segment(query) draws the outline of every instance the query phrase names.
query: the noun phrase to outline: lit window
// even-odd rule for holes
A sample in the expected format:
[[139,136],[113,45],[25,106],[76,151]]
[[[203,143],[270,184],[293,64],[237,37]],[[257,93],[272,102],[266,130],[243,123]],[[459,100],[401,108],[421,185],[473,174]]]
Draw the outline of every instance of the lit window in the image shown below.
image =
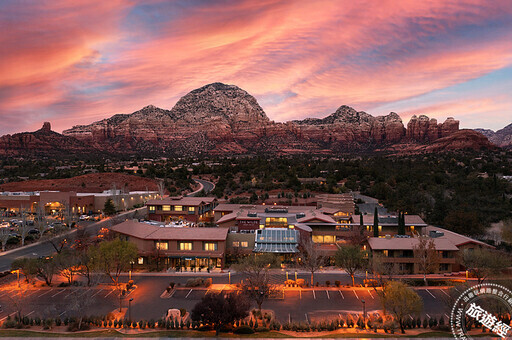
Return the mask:
[[144,264],[144,260],[143,257],[139,257],[138,260],[138,264],[140,265]]
[[177,206],[174,206],[174,210],[177,211],[183,211],[183,206],[179,205],[175,205]]
[[383,250],[383,255],[386,257],[388,257],[388,250]]
[[233,247],[239,247],[240,246],[240,242],[238,241],[233,241]]
[[149,206],[149,211],[151,212],[155,212],[156,208],[155,206]]
[[217,249],[217,243],[209,242],[205,243],[204,244],[204,250],[207,251],[216,251]]
[[180,250],[192,250],[192,243],[190,242],[180,242],[179,247]]
[[333,235],[325,235],[324,238],[324,243],[334,243],[335,241],[335,239]]
[[379,232],[382,231],[382,226],[379,225],[378,228]]
[[168,250],[168,242],[156,242],[156,249],[161,250]]
[[323,235],[313,235],[312,237],[312,241],[315,243],[322,243],[324,242],[324,238]]
[[248,246],[248,242],[247,241],[243,241],[242,243],[241,241],[241,247],[243,247],[247,248]]
[[162,208],[163,211],[170,211],[171,209],[170,205],[163,205]]
[[190,212],[194,212],[195,211],[195,207],[188,207],[188,211]]

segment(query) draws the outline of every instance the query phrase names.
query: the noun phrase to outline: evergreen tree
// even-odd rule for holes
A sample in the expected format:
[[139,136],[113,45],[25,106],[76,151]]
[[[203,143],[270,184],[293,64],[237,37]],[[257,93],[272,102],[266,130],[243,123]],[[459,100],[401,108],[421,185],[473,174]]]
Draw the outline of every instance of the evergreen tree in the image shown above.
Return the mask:
[[104,214],[108,216],[113,215],[116,213],[116,208],[113,201],[109,197],[109,199],[105,201],[104,208],[103,210]]
[[398,221],[398,232],[397,230],[398,235],[405,235],[405,217],[403,212],[399,212]]
[[374,214],[373,232],[373,236],[375,237],[379,237],[379,231],[378,227],[379,223],[378,218],[378,212],[377,207],[375,207]]

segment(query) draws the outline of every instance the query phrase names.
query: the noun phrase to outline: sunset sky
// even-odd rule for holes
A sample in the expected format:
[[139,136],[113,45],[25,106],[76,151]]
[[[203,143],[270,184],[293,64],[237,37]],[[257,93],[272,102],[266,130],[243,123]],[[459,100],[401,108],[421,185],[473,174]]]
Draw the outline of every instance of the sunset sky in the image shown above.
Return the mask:
[[1,0],[0,7],[0,134],[36,130],[47,120],[59,132],[74,125],[85,124],[119,113],[130,113],[150,104],[170,109],[180,97],[194,89],[213,82],[235,84],[256,97],[270,119],[277,121],[326,116],[344,104],[374,115],[383,115],[395,110],[406,123],[412,114],[426,114],[441,121],[450,116],[460,120],[462,127],[499,129],[512,122],[512,0],[460,1],[437,0],[313,1],[240,0],[234,1],[76,0]]

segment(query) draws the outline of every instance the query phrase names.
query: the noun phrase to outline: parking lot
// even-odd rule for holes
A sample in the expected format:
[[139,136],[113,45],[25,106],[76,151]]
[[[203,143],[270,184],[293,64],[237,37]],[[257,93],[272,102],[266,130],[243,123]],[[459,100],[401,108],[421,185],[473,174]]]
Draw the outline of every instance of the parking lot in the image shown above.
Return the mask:
[[[377,292],[373,288],[325,287],[317,287],[313,289],[283,288],[272,298],[263,303],[263,308],[273,310],[280,322],[293,321],[306,321],[328,319],[339,316],[344,317],[348,314],[355,316],[363,313],[363,303],[368,314],[378,313],[381,307]],[[23,314],[32,317],[63,317],[75,315],[79,312],[76,307],[78,300],[86,300],[90,302],[86,307],[87,315],[104,315],[119,308],[119,297],[117,292],[105,281],[100,285],[87,290],[82,287],[54,287],[30,288],[24,292],[21,301],[23,306],[22,310]],[[168,276],[146,276],[134,278],[137,288],[130,295],[133,319],[159,319],[171,308],[185,308],[190,312],[197,302],[206,294],[213,292],[228,292],[229,285],[222,283],[222,280],[214,280],[214,289],[198,288],[187,288],[182,284],[173,292],[171,297],[165,299],[160,297],[171,280]],[[446,320],[450,312],[447,303],[448,293],[446,289],[436,288],[421,288],[416,290],[424,302],[424,312],[422,316],[433,317],[443,316]],[[0,289],[0,304],[3,308],[0,312],[0,320],[16,312],[16,298],[18,291],[17,287],[11,283],[11,289]],[[126,297],[122,302],[124,308],[128,303]]]

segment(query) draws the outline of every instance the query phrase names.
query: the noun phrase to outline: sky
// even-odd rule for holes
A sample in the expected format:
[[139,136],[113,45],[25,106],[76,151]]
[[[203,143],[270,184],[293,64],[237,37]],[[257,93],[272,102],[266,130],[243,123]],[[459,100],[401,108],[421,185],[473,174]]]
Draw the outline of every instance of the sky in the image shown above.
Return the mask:
[[59,132],[74,125],[87,124],[120,113],[130,113],[150,104],[170,110],[180,97],[199,87],[214,82],[238,85],[255,97],[271,120],[280,121],[310,117],[325,117],[344,104],[376,116],[397,112],[406,123],[413,114],[425,114],[441,122],[449,116],[461,120],[461,127],[500,129],[512,122],[512,0],[479,1],[473,0],[375,0],[371,1],[277,0],[174,0],[1,0],[0,7],[0,134],[37,130],[46,121],[50,121],[54,130]]

